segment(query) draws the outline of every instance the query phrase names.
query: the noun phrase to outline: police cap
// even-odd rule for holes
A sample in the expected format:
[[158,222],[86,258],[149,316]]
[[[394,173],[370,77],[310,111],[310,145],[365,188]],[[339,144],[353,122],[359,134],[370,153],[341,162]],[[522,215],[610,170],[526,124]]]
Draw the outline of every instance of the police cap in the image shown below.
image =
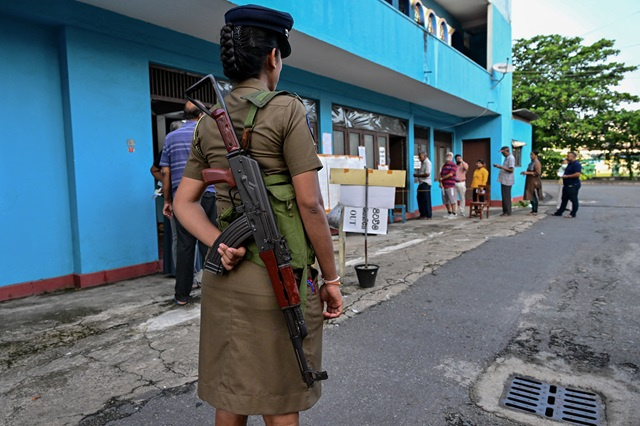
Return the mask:
[[291,48],[288,39],[289,32],[293,25],[293,17],[288,13],[256,5],[246,5],[232,8],[225,15],[225,23],[231,23],[235,25],[242,25],[259,27],[268,29],[276,32],[279,36],[279,45],[282,59],[289,56],[291,52]]

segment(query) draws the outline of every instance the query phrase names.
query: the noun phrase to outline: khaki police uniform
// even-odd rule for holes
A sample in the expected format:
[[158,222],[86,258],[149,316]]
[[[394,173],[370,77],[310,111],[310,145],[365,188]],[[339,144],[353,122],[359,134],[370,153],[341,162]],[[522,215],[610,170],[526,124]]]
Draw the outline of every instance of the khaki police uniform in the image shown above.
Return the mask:
[[[202,283],[202,304],[198,396],[217,408],[240,414],[281,414],[305,410],[313,406],[320,396],[321,383],[317,382],[310,390],[302,380],[283,315],[277,303],[266,269],[244,259],[230,272],[220,275],[205,272]],[[322,168],[306,118],[305,108],[300,100],[290,95],[275,96],[266,106],[258,110],[248,152],[258,162],[265,175],[284,174],[293,175]],[[184,172],[186,177],[202,180],[201,171],[210,167],[227,169],[226,150],[214,120],[207,116],[199,123],[194,144],[199,145],[200,151],[193,148]],[[304,341],[304,353],[311,368],[321,370],[323,316],[321,302],[314,282],[315,292],[308,286],[305,316],[309,334]],[[259,80],[251,79],[234,86],[233,91],[224,99],[239,139],[251,104],[241,96],[269,89]],[[218,214],[232,205],[227,184],[216,184]]]

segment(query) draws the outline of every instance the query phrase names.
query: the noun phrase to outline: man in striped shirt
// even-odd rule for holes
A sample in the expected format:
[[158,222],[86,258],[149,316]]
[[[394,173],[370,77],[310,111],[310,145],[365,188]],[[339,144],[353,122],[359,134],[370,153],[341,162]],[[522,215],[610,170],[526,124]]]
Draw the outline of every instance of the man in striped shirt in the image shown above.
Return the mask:
[[[177,231],[176,282],[173,302],[180,306],[187,305],[194,282],[194,259],[197,240],[182,226],[174,215],[172,202],[183,174],[190,153],[195,127],[201,113],[193,103],[187,102],[184,108],[184,117],[186,121],[183,126],[167,135],[160,162],[163,175],[163,190],[164,200],[163,214],[171,219]],[[211,184],[206,190],[201,200],[201,205],[212,223],[216,223],[215,190]],[[199,254],[203,261],[208,247],[199,241]]]
[[446,155],[446,163],[442,166],[439,180],[442,191],[443,203],[445,204],[448,214],[443,217],[450,219],[454,219],[457,217],[456,212],[457,206],[456,193],[455,189],[456,185],[456,179],[457,167],[455,163],[453,163],[453,153],[449,152]]

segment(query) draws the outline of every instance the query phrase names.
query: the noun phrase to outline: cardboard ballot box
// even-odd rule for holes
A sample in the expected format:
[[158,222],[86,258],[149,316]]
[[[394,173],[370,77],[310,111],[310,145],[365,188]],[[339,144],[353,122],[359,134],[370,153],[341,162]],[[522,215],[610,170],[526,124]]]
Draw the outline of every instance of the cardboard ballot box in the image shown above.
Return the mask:
[[[404,188],[406,184],[406,171],[402,170],[384,170],[366,169],[369,174],[368,181],[368,185],[373,186],[399,187]],[[365,185],[365,169],[346,169],[332,168],[330,174],[330,184],[355,185]]]

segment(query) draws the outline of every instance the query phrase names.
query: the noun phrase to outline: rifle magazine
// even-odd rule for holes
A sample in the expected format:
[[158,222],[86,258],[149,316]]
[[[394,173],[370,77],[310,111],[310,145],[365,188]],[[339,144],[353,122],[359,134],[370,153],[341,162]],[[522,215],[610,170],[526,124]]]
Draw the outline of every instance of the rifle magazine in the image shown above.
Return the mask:
[[204,269],[218,275],[223,274],[225,270],[221,262],[221,257],[218,252],[218,248],[221,243],[233,248],[238,248],[249,238],[253,235],[252,229],[245,215],[242,215],[231,223],[217,238],[209,251],[205,260]]

